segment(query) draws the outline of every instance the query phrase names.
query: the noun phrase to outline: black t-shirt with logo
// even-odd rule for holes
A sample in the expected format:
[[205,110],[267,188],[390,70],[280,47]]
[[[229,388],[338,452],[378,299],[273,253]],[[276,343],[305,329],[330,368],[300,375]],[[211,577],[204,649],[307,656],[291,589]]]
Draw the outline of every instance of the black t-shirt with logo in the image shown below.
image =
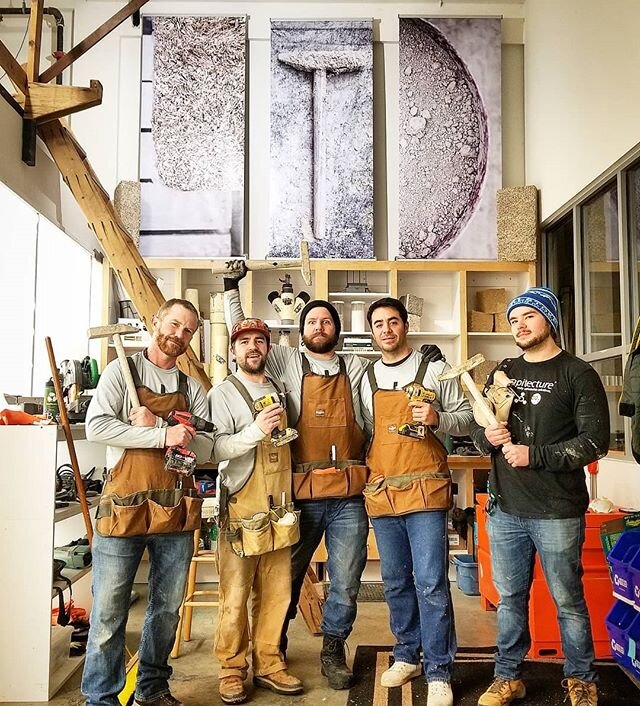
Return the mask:
[[522,357],[504,360],[498,367],[512,380],[516,395],[511,408],[508,425],[513,443],[529,446],[529,467],[513,468],[506,461],[501,450],[492,449],[484,436],[484,430],[478,426],[473,435],[479,446],[486,451],[492,450],[493,461],[489,484],[503,512],[530,518],[565,518],[578,516],[586,512],[589,501],[583,468],[589,463],[607,454],[610,430],[609,413],[605,390],[595,370],[589,364],[562,350],[556,357],[546,361],[531,363]]

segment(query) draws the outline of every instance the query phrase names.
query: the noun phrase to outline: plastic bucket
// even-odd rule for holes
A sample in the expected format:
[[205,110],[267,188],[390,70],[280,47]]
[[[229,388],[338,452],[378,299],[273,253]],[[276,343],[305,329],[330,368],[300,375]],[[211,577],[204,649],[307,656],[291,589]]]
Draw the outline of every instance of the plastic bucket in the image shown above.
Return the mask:
[[478,570],[478,564],[471,555],[465,554],[455,556],[451,559],[456,568],[456,582],[459,589],[467,595],[479,595]]

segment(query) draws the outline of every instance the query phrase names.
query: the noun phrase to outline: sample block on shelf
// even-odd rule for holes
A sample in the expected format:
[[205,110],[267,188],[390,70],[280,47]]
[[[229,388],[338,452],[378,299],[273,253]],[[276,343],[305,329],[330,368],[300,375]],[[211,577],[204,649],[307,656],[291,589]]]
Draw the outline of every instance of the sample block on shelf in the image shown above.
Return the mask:
[[413,313],[408,313],[408,324],[410,332],[421,332],[421,316]]
[[492,314],[473,310],[469,312],[468,319],[468,327],[470,332],[492,332],[494,320]]
[[476,307],[478,311],[488,314],[493,314],[506,312],[508,303],[507,300],[507,293],[505,288],[490,288],[476,291]]
[[414,314],[421,318],[423,311],[424,299],[415,295],[411,294],[401,295],[400,300],[407,310],[408,314]]
[[508,321],[505,312],[499,313],[494,313],[494,331],[496,332],[507,333],[511,332],[511,326]]

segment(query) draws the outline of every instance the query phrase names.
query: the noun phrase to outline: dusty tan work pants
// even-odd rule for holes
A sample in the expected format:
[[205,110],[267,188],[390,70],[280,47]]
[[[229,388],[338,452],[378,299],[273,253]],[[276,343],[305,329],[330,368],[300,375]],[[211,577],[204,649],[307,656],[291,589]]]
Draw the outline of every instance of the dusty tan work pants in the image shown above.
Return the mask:
[[254,557],[238,557],[230,548],[230,544],[221,537],[219,563],[220,572],[218,620],[214,646],[214,652],[220,664],[219,678],[235,675],[245,679],[247,675],[250,636],[248,602],[251,597],[251,627],[252,663],[254,675],[265,676],[287,668],[279,646],[281,634],[291,595],[291,549],[287,548]]

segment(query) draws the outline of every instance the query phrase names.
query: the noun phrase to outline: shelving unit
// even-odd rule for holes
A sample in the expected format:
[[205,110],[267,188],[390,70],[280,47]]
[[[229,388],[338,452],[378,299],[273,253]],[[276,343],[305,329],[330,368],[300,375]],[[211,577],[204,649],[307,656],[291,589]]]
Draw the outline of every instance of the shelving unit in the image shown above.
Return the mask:
[[[51,673],[51,608],[57,605],[57,600],[52,603],[52,560],[54,546],[61,546],[86,534],[79,504],[55,510],[55,469],[69,460],[64,435],[56,425],[46,426],[0,426],[0,441],[5,469],[12,469],[11,482],[0,496],[0,545],[3,549],[4,578],[0,585],[0,600],[6,608],[0,638],[0,702],[47,701],[83,663],[83,658],[67,658],[55,671]],[[104,465],[104,446],[86,441],[83,425],[73,425],[72,432],[81,470]],[[78,570],[63,570],[73,583],[74,604],[90,609],[90,567]],[[69,596],[65,584],[59,585],[66,590],[65,601]],[[91,499],[94,506],[98,499]]]
[[[275,331],[290,330],[291,345],[298,344],[298,324],[284,325],[277,322],[277,316],[267,298],[268,292],[281,290],[280,278],[289,273],[295,294],[305,290],[312,298],[344,301],[343,333],[350,335],[364,335],[351,333],[350,302],[361,300],[367,302],[386,296],[398,297],[409,292],[425,298],[420,332],[410,332],[410,343],[417,348],[428,342],[436,342],[451,363],[462,361],[477,353],[483,353],[487,359],[497,359],[520,354],[509,333],[476,333],[467,331],[467,314],[474,304],[475,293],[479,288],[506,287],[508,297],[515,296],[535,283],[535,262],[447,261],[319,260],[311,262],[313,285],[306,286],[298,270],[273,270],[249,272],[239,286],[245,314],[265,319]],[[147,264],[159,280],[159,287],[166,297],[182,297],[186,288],[198,289],[200,307],[205,319],[209,318],[209,294],[223,291],[222,275],[212,275],[211,269],[219,261],[186,259],[148,259]],[[347,289],[348,282],[363,284],[365,280],[371,292],[352,292]],[[103,365],[114,355],[105,342],[103,352]],[[365,356],[375,358],[376,353],[364,352]],[[105,278],[105,287],[110,285],[108,274]],[[110,315],[106,307],[105,318]]]

